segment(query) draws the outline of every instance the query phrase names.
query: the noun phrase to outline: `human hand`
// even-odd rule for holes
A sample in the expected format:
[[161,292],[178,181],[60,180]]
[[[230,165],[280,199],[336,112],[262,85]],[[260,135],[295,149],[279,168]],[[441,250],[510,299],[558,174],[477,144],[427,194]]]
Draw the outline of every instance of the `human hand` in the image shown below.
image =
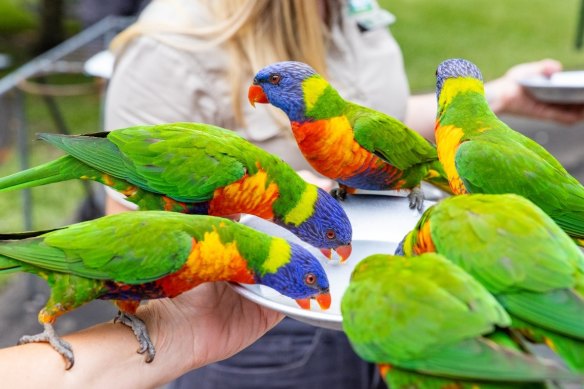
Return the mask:
[[584,119],[584,105],[580,104],[552,104],[539,101],[535,99],[519,84],[519,80],[538,75],[542,75],[547,77],[554,73],[562,70],[562,66],[560,62],[550,59],[547,59],[539,61],[520,64],[512,67],[507,71],[503,77],[492,81],[485,84],[485,90],[490,105],[494,112],[498,114],[513,114],[535,118],[549,120],[567,124],[572,124]]
[[[33,343],[0,349],[0,371],[3,387],[57,387],[61,388],[94,387],[159,387],[179,377],[190,370],[227,358],[248,346],[281,320],[284,315],[259,306],[235,293],[225,282],[215,282],[201,285],[172,299],[152,300],[140,307],[137,313],[144,321],[156,349],[156,356],[151,363],[145,363],[144,356],[136,353],[137,346],[136,337],[126,326],[111,322],[104,323],[62,337],[75,349],[75,367],[69,370],[64,369],[63,358],[47,342]],[[30,374],[32,365],[35,373]]]
[[153,363],[156,363],[159,358],[172,358],[173,362],[165,361],[165,365],[173,366],[177,371],[169,372],[169,380],[177,377],[190,370],[228,358],[251,344],[285,317],[279,313],[260,306],[244,298],[238,294],[224,282],[213,282],[201,285],[172,299],[151,300],[139,309],[138,314],[145,322],[157,351],[157,355]]

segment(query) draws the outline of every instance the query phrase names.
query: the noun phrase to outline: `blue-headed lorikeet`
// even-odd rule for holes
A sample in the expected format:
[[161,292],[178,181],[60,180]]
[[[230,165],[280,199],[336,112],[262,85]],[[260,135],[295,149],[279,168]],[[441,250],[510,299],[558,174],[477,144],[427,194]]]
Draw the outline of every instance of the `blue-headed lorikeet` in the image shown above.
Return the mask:
[[319,173],[338,182],[340,187],[336,194],[341,198],[357,189],[380,190],[405,189],[410,191],[410,207],[422,210],[423,194],[420,188],[420,181],[425,180],[443,189],[449,188],[447,178],[438,160],[434,145],[396,119],[385,114],[343,99],[335,89],[309,66],[299,62],[280,62],[268,66],[258,71],[247,95],[251,103],[269,103],[283,110],[290,120],[292,131],[299,147],[306,159]]
[[112,300],[120,310],[118,320],[133,328],[140,344],[140,353],[146,353],[146,361],[150,363],[156,354],[144,323],[134,314],[141,300],[174,297],[205,282],[222,281],[264,284],[297,301],[302,308],[310,308],[310,299],[316,299],[323,310],[331,304],[328,279],[320,262],[303,247],[280,238],[275,238],[224,218],[159,211],[146,211],[117,214],[50,231],[0,235],[0,273],[19,271],[32,273],[45,279],[51,287],[51,296],[37,318],[46,330],[39,335],[22,337],[20,343],[47,342],[66,359],[68,369],[74,364],[74,355],[70,345],[55,334],[52,325],[59,316],[95,299]]
[[0,179],[0,191],[19,189],[74,179],[93,180],[104,184],[126,195],[128,200],[135,203],[143,210],[162,210],[218,216],[246,213],[270,220],[286,228],[306,242],[321,249],[329,259],[333,249],[344,260],[350,255],[352,231],[347,215],[335,199],[323,190],[306,182],[288,165],[279,158],[268,153],[231,131],[210,125],[195,123],[174,123],[149,126],[139,126],[107,132],[78,136],[40,134],[41,138],[65,151],[68,155],[31,169]]

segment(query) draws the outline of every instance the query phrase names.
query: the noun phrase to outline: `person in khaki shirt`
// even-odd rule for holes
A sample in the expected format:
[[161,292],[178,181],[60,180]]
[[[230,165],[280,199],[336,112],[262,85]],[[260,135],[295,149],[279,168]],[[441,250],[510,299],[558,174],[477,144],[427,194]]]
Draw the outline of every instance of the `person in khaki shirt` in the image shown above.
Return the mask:
[[[303,159],[289,133],[288,124],[275,110],[251,109],[246,102],[246,91],[255,71],[270,63],[283,60],[296,60],[308,63],[327,78],[345,98],[392,115],[432,139],[436,105],[434,94],[410,96],[400,49],[387,28],[393,18],[370,0],[153,0],[134,25],[120,35],[112,45],[118,58],[108,91],[106,113],[106,128],[111,130],[140,124],[186,121],[204,122],[233,129],[265,149],[280,156],[313,181],[318,179]],[[0,350],[0,365],[7,388],[25,385],[57,387],[103,386],[157,387],[190,370],[197,369],[173,382],[169,387],[226,388],[295,388],[371,388],[384,386],[373,366],[358,359],[342,333],[307,326],[243,299],[222,282],[201,286],[174,299],[150,302],[139,311],[147,323],[158,351],[157,359],[150,365],[145,364],[142,356],[135,353],[135,338],[127,328],[109,323],[65,337],[74,347],[78,360],[73,371],[65,372],[57,354],[46,344],[33,344]],[[534,74],[549,74],[561,70],[561,64],[551,59],[512,67],[503,77],[486,84],[489,101],[496,113],[510,113],[572,123],[584,118],[582,107],[552,106],[536,102],[524,93],[517,80]],[[118,199],[108,196],[108,214],[129,209]],[[246,347],[279,322],[280,323],[252,346]],[[34,375],[28,374],[31,364],[38,360]],[[327,180],[319,181],[324,187],[330,184]]]

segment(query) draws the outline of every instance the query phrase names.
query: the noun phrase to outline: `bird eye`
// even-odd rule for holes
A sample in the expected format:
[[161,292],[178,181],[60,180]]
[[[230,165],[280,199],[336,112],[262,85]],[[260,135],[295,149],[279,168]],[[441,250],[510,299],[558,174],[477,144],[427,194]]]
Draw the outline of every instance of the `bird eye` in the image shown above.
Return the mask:
[[336,235],[334,231],[332,229],[328,229],[326,233],[326,235],[327,239],[331,240],[335,239]]
[[278,85],[281,79],[281,76],[278,74],[271,74],[269,78],[269,81],[271,84]]
[[316,284],[316,278],[315,274],[311,273],[308,273],[305,277],[305,282],[308,286],[312,286]]

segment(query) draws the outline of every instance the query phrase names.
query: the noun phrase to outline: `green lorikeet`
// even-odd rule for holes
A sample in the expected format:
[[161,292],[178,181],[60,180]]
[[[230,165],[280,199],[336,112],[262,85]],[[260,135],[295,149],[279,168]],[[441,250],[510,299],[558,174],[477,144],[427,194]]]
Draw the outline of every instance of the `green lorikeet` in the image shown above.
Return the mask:
[[492,112],[485,97],[481,73],[475,65],[463,59],[450,59],[440,64],[437,70],[437,88],[438,110],[435,132],[437,143],[438,156],[446,171],[452,191],[456,194],[471,193],[486,193],[490,194],[515,193],[526,197],[542,209],[571,236],[576,239],[580,245],[584,245],[584,187],[575,178],[571,176],[553,156],[533,140],[511,129]]
[[151,126],[140,126],[108,132],[78,136],[40,134],[41,138],[64,150],[68,155],[40,166],[0,179],[0,191],[19,189],[74,179],[94,180],[113,188],[127,196],[128,200],[137,204],[143,210],[162,210],[218,216],[246,213],[270,220],[286,228],[303,240],[320,249],[329,259],[333,248],[344,261],[350,254],[352,231],[348,217],[338,202],[323,190],[306,182],[288,165],[279,158],[262,150],[231,131],[205,124],[191,123],[174,123]]
[[379,190],[402,189],[410,190],[410,207],[422,210],[423,194],[420,189],[420,181],[426,180],[444,189],[448,188],[448,180],[438,160],[434,145],[396,119],[385,114],[343,99],[327,81],[306,64],[297,62],[279,62],[266,67],[257,73],[249,90],[248,97],[251,103],[269,103],[283,110],[290,120],[292,131],[300,149],[310,164],[320,173],[338,182],[341,188],[335,194],[341,198],[357,189]]
[[540,361],[515,349],[494,342],[486,336],[495,332],[497,327],[507,327],[510,323],[510,317],[492,295],[475,279],[459,267],[440,255],[429,253],[416,257],[404,257],[376,254],[363,259],[356,267],[352,274],[350,283],[342,298],[341,307],[344,329],[355,351],[361,358],[380,365],[390,388],[475,388],[484,387],[508,387],[513,383],[535,383],[550,379],[558,379],[574,377],[571,373],[548,361]]
[[527,199],[513,194],[495,195],[476,194],[451,197],[427,209],[413,231],[408,234],[398,249],[398,253],[410,256],[430,252],[439,253],[463,268],[480,282],[496,297],[512,316],[513,320],[512,328],[517,329],[527,340],[546,344],[560,355],[571,368],[584,373],[584,254],[563,230],[546,214]]
[[323,310],[331,304],[328,280],[321,264],[313,255],[299,245],[261,233],[241,224],[223,218],[158,211],[146,211],[117,214],[51,231],[0,235],[0,273],[23,271],[38,275],[46,280],[51,288],[50,298],[37,317],[46,330],[39,335],[23,337],[19,343],[48,342],[67,360],[67,369],[74,363],[73,352],[69,344],[55,335],[52,325],[59,316],[94,299],[112,299],[121,311],[117,319],[132,328],[140,343],[140,353],[147,353],[147,363],[154,358],[155,350],[143,322],[134,315],[141,300],[176,296],[205,282],[222,281],[264,284],[289,297],[296,299],[301,307],[310,307],[310,299],[316,299]]

